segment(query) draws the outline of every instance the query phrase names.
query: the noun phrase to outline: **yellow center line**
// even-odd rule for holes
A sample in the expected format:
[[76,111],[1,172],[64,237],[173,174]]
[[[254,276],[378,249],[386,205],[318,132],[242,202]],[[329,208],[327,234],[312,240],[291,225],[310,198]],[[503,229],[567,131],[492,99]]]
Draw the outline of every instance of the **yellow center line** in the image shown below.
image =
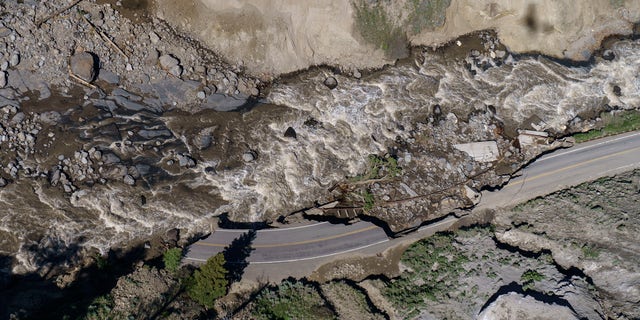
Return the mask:
[[592,159],[581,162],[561,168],[551,171],[547,172],[515,182],[506,185],[503,189],[521,184],[545,177],[551,175],[564,171],[568,170],[584,165],[594,162],[606,159],[628,153],[638,150],[640,147],[634,147],[636,148],[629,149]]
[[[380,228],[374,225],[369,227],[348,232],[336,235],[315,239],[294,242],[275,244],[251,245],[252,248],[268,248],[289,246],[300,245],[330,240],[342,237],[359,233],[370,230]],[[208,243],[199,241],[193,244],[196,245],[216,247],[227,247],[229,244]]]

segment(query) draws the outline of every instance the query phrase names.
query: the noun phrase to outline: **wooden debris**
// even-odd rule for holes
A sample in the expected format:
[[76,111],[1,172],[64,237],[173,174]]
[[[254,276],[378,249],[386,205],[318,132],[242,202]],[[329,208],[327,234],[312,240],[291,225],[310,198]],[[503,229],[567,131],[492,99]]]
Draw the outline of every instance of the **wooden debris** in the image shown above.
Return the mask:
[[103,41],[107,43],[112,47],[127,60],[128,62],[129,58],[121,48],[115,43],[111,40],[109,36],[98,27],[96,26],[83,15],[82,17],[87,23],[99,36]]
[[69,68],[68,72],[70,77],[75,80],[81,84],[86,86],[92,89],[96,89],[98,87],[82,79],[73,73]]

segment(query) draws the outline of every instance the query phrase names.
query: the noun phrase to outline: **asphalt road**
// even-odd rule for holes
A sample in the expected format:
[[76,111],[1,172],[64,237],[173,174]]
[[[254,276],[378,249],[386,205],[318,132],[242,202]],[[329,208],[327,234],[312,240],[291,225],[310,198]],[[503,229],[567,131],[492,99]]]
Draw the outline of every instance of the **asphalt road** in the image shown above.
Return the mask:
[[[626,134],[593,141],[577,145],[571,148],[550,153],[540,158],[522,170],[521,175],[513,179],[500,190],[482,193],[482,198],[476,209],[506,207],[588,181],[640,167],[640,132]],[[251,265],[288,265],[342,255],[367,251],[374,247],[379,252],[393,245],[396,240],[390,240],[382,229],[370,223],[363,221],[348,225],[325,222],[280,229],[259,230],[251,244],[254,249],[248,259]],[[189,248],[186,259],[196,262],[201,262],[221,251],[233,241],[250,230],[239,230],[217,229],[207,238],[196,242]],[[447,227],[456,221],[451,218],[422,227],[417,233],[431,233]]]

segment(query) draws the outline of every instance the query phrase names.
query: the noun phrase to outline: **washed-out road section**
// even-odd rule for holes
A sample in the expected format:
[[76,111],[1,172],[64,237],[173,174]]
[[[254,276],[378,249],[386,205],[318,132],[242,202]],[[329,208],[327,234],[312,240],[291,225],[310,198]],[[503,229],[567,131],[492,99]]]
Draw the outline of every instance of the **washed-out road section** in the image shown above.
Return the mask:
[[[337,224],[322,222],[276,229],[258,230],[255,238],[251,243],[253,250],[248,258],[249,265],[244,274],[254,278],[268,279],[274,281],[290,276],[306,276],[321,265],[333,259],[358,255],[369,255],[378,253],[404,242],[426,236],[449,227],[458,220],[451,217],[425,226],[407,236],[395,239],[388,238],[383,229],[369,222],[360,221],[352,224]],[[640,133],[639,131],[578,144],[571,148],[560,150],[544,155],[520,171],[519,175],[498,191],[483,191],[481,200],[474,210],[478,210],[512,206],[527,200],[544,195],[602,177],[612,175],[640,167]],[[193,262],[204,262],[207,258],[220,252],[233,241],[250,230],[215,229],[210,236],[195,243],[189,247],[186,260]]]

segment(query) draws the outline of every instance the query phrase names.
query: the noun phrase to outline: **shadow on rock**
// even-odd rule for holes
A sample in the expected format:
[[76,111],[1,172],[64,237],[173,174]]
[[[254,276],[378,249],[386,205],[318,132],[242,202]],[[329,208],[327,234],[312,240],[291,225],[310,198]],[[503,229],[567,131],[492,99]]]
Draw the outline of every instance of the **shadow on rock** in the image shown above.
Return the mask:
[[[106,258],[97,258],[95,262],[77,271],[74,281],[66,286],[59,286],[60,275],[66,273],[53,266],[57,263],[65,263],[70,258],[74,259],[78,258],[76,245],[65,246],[69,251],[50,250],[38,251],[37,263],[42,263],[44,268],[38,271],[25,274],[12,274],[12,268],[15,258],[0,254],[0,311],[0,319],[8,319],[16,316],[21,319],[61,319],[67,317],[73,319],[81,318],[87,315],[91,305],[96,299],[109,293],[116,284],[119,277],[132,271],[138,261],[143,259],[145,250],[142,245],[125,250],[112,250]],[[34,246],[28,249],[37,250]]]
[[249,263],[247,260],[254,248],[251,246],[256,237],[257,234],[255,230],[250,230],[239,237],[233,240],[231,244],[225,248],[222,252],[226,260],[225,267],[228,271],[228,275],[227,276],[230,283],[236,282],[241,279],[245,269]]

